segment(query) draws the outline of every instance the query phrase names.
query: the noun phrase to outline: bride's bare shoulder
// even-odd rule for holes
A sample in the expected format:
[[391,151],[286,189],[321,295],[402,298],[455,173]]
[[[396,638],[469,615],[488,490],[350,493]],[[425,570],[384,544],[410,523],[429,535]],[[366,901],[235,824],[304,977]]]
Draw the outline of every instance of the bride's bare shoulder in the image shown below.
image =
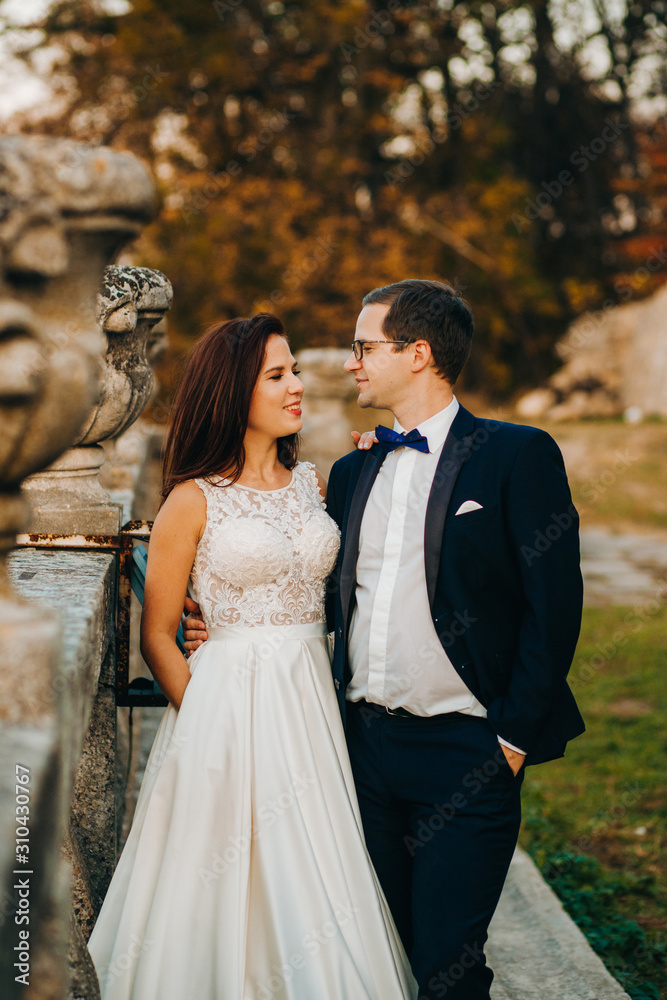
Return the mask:
[[161,507],[155,520],[153,533],[156,527],[169,530],[178,529],[184,532],[191,530],[200,536],[206,521],[206,499],[203,492],[194,480],[188,480],[173,487]]
[[201,504],[205,505],[205,497],[201,488],[194,479],[177,484],[172,488],[163,506],[170,504],[172,507],[185,505],[187,506],[193,503]]

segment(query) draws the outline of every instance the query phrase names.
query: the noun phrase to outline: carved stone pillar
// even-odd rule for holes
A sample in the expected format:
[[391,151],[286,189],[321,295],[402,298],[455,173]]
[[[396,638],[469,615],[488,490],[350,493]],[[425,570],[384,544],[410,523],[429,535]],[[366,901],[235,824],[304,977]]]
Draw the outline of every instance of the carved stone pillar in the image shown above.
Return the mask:
[[[137,234],[154,213],[154,189],[145,168],[132,155],[64,140],[12,138],[1,140],[13,218],[2,224],[7,252],[7,271],[14,277],[14,297],[34,309],[50,342],[59,348],[63,357],[61,373],[62,396],[55,421],[49,406],[44,406],[44,424],[35,432],[48,438],[56,431],[65,446],[89,433],[101,392],[105,345],[97,320],[97,299],[104,269],[122,245]],[[29,530],[47,533],[112,533],[117,527],[117,510],[97,511],[101,497],[89,496],[88,485],[98,463],[98,451],[94,448],[83,455],[77,469],[68,457],[25,484],[34,510]],[[83,413],[68,404],[68,384],[75,395],[93,356],[98,366],[93,376],[88,375],[88,403]],[[54,449],[54,456],[64,451],[62,446]],[[71,490],[72,480],[77,481],[77,489]]]
[[[171,305],[173,295],[171,283],[161,272],[144,268],[113,265],[105,269],[102,288],[97,298],[97,319],[107,339],[100,397],[87,416],[84,430],[76,444],[46,470],[27,484],[35,509],[31,525],[32,531],[91,534],[112,534],[117,532],[122,518],[117,504],[112,502],[97,478],[106,456],[101,442],[117,438],[136,420],[153,392],[154,378],[149,365],[148,346],[155,351],[164,335],[152,337],[152,332]],[[53,527],[57,516],[58,528]]]
[[[87,418],[100,395],[101,357],[106,346],[94,314],[104,266],[152,214],[153,188],[147,173],[134,157],[67,141],[25,137],[0,138],[0,486],[0,795],[4,834],[0,840],[0,892],[4,903],[0,932],[0,977],[7,1000],[22,996],[53,1000],[63,996],[67,986],[67,943],[70,914],[66,897],[69,877],[60,859],[60,847],[67,827],[73,770],[71,729],[76,723],[75,713],[67,711],[71,689],[60,663],[60,621],[50,609],[25,600],[10,586],[6,559],[18,533],[25,531],[28,511],[20,483],[54,461],[85,430]],[[15,981],[19,930],[12,913],[19,900],[14,890],[14,868],[25,868],[30,890],[29,989]],[[17,776],[29,775],[26,790],[29,802],[29,864],[19,862],[14,822]],[[59,531],[61,525],[51,521],[46,530]]]

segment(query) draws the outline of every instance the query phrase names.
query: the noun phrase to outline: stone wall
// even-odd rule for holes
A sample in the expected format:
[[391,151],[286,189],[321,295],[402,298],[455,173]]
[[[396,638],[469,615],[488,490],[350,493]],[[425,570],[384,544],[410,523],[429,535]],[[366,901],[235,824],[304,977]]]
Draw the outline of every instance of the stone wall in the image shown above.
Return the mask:
[[625,413],[630,420],[641,420],[644,416],[657,415],[667,418],[667,283],[650,297],[640,302],[617,305],[578,317],[557,347],[557,352],[564,364],[549,380],[546,385],[525,395],[517,405],[517,412],[528,420],[545,417],[558,420],[616,416]]

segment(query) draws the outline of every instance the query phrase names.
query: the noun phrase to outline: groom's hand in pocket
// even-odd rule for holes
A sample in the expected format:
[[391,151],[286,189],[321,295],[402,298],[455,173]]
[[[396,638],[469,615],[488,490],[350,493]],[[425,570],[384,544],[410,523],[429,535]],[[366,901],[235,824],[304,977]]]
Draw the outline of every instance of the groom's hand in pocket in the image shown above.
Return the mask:
[[198,604],[193,600],[186,596],[184,610],[184,615],[188,615],[183,620],[184,643],[188,656],[198,648],[202,643],[208,639],[205,624],[201,615],[201,610]]
[[525,755],[513,750],[502,743],[499,744],[511,769],[516,777],[525,761]]

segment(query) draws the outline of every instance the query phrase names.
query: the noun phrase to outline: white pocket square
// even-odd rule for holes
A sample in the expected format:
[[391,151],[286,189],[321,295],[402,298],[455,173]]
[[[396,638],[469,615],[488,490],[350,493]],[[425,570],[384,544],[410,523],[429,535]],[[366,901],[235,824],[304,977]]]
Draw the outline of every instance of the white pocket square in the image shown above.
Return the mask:
[[461,504],[461,505],[456,512],[456,516],[470,512],[475,510],[482,509],[483,505],[473,500],[468,500]]

